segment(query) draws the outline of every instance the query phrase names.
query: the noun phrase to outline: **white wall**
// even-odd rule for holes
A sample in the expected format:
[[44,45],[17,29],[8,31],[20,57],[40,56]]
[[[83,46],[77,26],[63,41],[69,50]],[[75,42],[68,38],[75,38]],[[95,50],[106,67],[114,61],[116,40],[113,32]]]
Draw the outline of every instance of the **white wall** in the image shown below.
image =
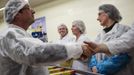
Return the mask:
[[7,25],[3,22],[3,18],[1,21],[0,19],[0,34],[2,30],[3,31],[6,27],[7,29]]
[[96,34],[100,31],[102,27],[100,26],[98,21],[95,19],[97,18],[98,6],[102,4],[107,3],[114,4],[120,11],[123,17],[123,21],[122,19],[121,23],[130,25],[133,22],[134,18],[134,13],[133,15],[134,10],[133,6],[134,0],[56,0],[54,2],[44,5],[42,5],[34,9],[39,12],[36,13],[36,17],[44,16],[46,17],[46,21],[48,36],[49,40],[52,40],[57,38],[58,36],[57,29],[57,25],[61,24],[59,23],[63,23],[67,24],[70,31],[69,33],[71,34],[71,24],[73,20],[81,19],[82,20],[85,22],[87,29],[87,33],[92,40],[96,37]]
[[52,40],[57,39],[55,38],[59,37],[57,30],[57,25],[63,23],[67,24],[70,32],[69,32],[71,35],[71,24],[73,20],[81,19],[82,20],[85,22],[87,29],[87,33],[92,40],[95,38],[97,33],[99,33],[100,30],[101,32],[102,27],[100,26],[98,21],[96,20],[98,11],[98,6],[102,4],[107,3],[114,4],[120,11],[123,17],[123,20],[120,22],[123,24],[128,24],[128,25],[132,24],[132,23],[134,19],[134,13],[133,15],[134,10],[133,6],[134,0],[56,0],[52,2],[47,4],[41,5],[36,8],[35,7],[36,15],[35,13],[36,18],[44,16],[46,17],[46,21],[48,36],[49,41]]

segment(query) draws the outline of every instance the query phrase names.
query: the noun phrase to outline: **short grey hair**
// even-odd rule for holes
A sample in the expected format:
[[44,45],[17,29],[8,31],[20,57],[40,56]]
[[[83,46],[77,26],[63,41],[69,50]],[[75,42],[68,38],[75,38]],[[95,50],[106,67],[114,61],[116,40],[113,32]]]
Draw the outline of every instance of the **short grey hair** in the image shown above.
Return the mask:
[[63,23],[61,24],[57,27],[58,29],[62,26],[66,28],[66,29],[68,33],[68,29],[67,26]]
[[110,18],[115,21],[118,22],[120,22],[122,19],[122,17],[119,11],[114,5],[110,4],[104,4],[100,6],[99,5],[99,10],[103,10],[104,12],[108,14],[109,18]]
[[5,6],[4,14],[4,18],[5,22],[10,24],[13,20],[17,13],[27,4],[29,4],[28,1],[29,0],[9,0]]
[[76,20],[72,22],[72,24],[77,26],[82,34],[85,33],[86,29],[85,24],[82,20]]

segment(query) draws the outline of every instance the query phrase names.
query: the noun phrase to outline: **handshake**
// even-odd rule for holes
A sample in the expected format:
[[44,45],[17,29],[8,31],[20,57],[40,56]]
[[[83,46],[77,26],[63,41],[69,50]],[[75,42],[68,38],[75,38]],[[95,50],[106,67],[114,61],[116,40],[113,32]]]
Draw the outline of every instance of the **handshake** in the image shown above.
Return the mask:
[[110,55],[111,55],[111,54],[108,49],[108,47],[104,44],[99,44],[92,42],[86,42],[85,40],[84,45],[82,45],[83,53],[80,58],[81,60],[85,60],[85,59],[89,58],[96,53],[104,53]]

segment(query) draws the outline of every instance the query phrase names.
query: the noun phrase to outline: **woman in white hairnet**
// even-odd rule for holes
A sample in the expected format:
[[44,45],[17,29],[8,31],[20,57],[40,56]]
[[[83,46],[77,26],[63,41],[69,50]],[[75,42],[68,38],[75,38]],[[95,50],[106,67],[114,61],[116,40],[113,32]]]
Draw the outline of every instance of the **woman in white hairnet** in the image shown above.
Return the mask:
[[[72,28],[71,29],[74,36],[75,34],[75,37],[74,42],[78,43],[83,44],[84,41],[90,41],[90,40],[85,33],[86,29],[84,22],[81,20],[76,20],[72,22]],[[77,69],[83,71],[90,71],[87,64],[87,61],[78,60],[74,60],[72,66],[73,69]]]
[[31,35],[26,32],[26,31],[30,24],[32,24],[34,21],[34,14],[35,12],[31,9],[29,4],[28,1],[24,0],[9,0],[6,5],[5,7],[4,14],[5,22],[7,23],[8,27],[8,28],[1,33],[0,38],[0,75],[48,75],[48,72],[46,68],[42,66],[53,65],[71,58],[79,58],[83,52],[84,57],[86,54],[87,51],[88,53],[87,46],[85,46],[77,44],[66,44],[68,45],[54,44],[44,43],[38,39],[32,38]]
[[[133,75],[134,73],[134,50],[133,52],[134,48],[134,25],[133,23],[130,30],[129,30],[120,37],[110,41],[100,43],[90,42],[84,42],[89,45],[92,49],[89,50],[94,51],[94,53],[104,53],[110,55],[116,55],[122,53],[128,53],[128,54],[131,58],[130,62],[126,65],[126,67],[119,71],[116,75]],[[114,67],[113,71],[115,69]]]
[[[95,52],[93,53],[104,53],[110,55],[116,55],[122,53],[129,53],[127,54],[131,57],[131,61],[127,64],[128,65],[115,75],[134,75],[134,22],[131,27],[131,29],[130,29],[125,33],[119,37],[113,40],[105,42],[100,43],[90,42],[92,41],[88,42],[84,42],[87,44],[92,48],[89,49]],[[114,67],[113,71],[115,69]]]
[[[96,40],[95,41],[100,43],[105,42],[112,40],[113,40],[119,37],[129,30],[130,28],[131,27],[124,25],[118,23],[120,22],[122,18],[119,11],[116,7],[111,4],[104,4],[99,7],[99,11],[97,20],[99,21],[101,26],[103,26],[103,28],[102,32],[100,32],[96,38]],[[130,60],[130,56],[126,53],[121,53],[116,55],[110,56],[103,53],[97,53],[96,55],[92,56],[92,57],[91,61],[89,65],[92,70],[92,71],[96,73],[96,72],[107,75],[114,75],[122,69],[126,67],[126,66],[129,62]]]

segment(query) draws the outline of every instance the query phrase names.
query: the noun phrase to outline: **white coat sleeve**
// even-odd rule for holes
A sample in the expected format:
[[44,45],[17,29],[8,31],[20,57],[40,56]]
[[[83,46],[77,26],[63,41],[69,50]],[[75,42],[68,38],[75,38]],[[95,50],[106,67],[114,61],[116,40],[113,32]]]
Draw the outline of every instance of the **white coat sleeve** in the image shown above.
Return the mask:
[[130,52],[134,47],[134,24],[129,31],[124,34],[120,37],[116,39],[105,43],[107,46],[109,50],[112,54],[117,54],[126,52]]
[[33,38],[21,38],[23,37],[19,38],[14,35],[14,34],[9,32],[5,37],[2,37],[4,38],[0,40],[0,44],[2,48],[3,52],[4,55],[7,56],[18,63],[22,64],[33,65],[53,65],[58,63],[67,59],[74,58],[79,58],[81,55],[83,51],[81,47],[81,45],[75,44],[62,45],[60,44],[54,44],[44,43],[37,39]]

